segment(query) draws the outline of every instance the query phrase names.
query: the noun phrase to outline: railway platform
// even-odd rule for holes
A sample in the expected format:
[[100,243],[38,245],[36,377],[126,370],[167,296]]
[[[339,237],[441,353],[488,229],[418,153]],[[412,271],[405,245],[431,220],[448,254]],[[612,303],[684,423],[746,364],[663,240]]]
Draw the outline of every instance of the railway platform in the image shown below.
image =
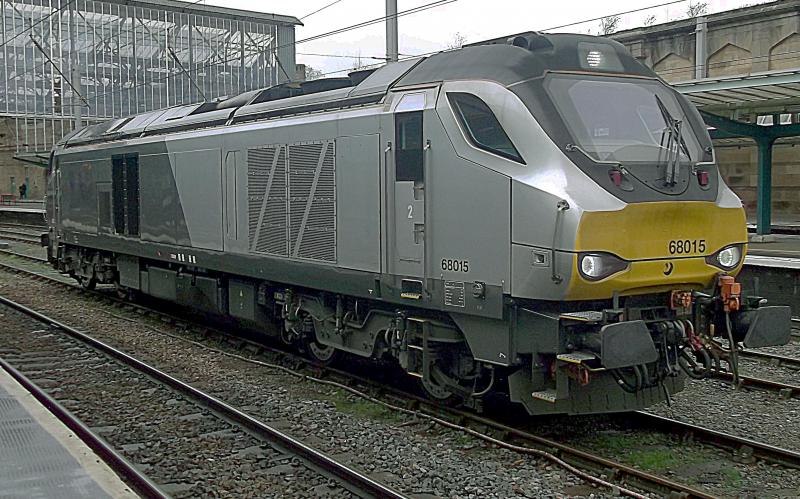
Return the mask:
[[[782,214],[777,214],[773,216],[770,226],[770,235],[775,234],[783,234],[800,235],[800,215]],[[756,233],[757,229],[757,223],[755,219],[751,217],[748,217],[747,225],[748,231],[752,234]]]
[[[771,305],[787,305],[791,307],[794,316],[800,315],[800,220],[797,225],[798,233],[775,233],[765,236],[759,236],[751,234],[744,266],[738,278],[742,284],[744,293],[766,297]],[[781,226],[787,231],[791,226],[786,224]]]
[[751,236],[748,246],[748,254],[746,260],[746,265],[756,265],[774,267],[783,267],[796,269],[800,269],[800,233],[796,234],[771,234],[767,236]]
[[13,204],[0,204],[0,223],[20,223],[34,225],[45,225],[45,209],[43,201],[24,201]]
[[103,498],[133,498],[138,497],[104,462],[55,416],[42,405],[5,370],[0,369],[0,497]]

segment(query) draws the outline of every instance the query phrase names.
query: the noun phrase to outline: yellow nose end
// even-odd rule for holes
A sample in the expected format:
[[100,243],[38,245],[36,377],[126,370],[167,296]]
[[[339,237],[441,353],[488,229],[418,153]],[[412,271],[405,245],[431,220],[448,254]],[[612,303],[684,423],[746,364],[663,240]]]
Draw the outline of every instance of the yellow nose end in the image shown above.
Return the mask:
[[[615,291],[621,295],[642,294],[681,288],[704,288],[710,286],[714,277],[722,270],[706,263],[706,257],[729,245],[747,242],[745,211],[740,208],[721,208],[710,202],[655,202],[630,204],[621,210],[610,212],[586,212],[582,215],[576,239],[576,252],[606,252],[614,254],[630,262],[629,268],[597,282],[590,282],[580,277],[578,270],[578,254],[573,255],[573,275],[567,295],[568,300],[600,299],[609,298]],[[741,263],[730,274],[736,274],[741,267]]]

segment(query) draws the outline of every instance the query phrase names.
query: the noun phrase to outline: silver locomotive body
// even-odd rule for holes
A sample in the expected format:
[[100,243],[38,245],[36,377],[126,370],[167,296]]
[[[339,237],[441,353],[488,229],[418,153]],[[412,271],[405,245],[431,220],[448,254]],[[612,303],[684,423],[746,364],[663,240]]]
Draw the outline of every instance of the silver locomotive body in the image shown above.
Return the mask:
[[[101,282],[235,318],[300,345],[320,361],[329,361],[341,351],[365,357],[393,357],[436,398],[459,398],[476,406],[487,391],[502,390],[533,413],[581,413],[632,410],[648,406],[683,388],[683,373],[703,375],[705,355],[718,353],[707,342],[727,313],[735,339],[753,345],[788,341],[788,310],[745,299],[717,282],[740,269],[746,242],[742,205],[720,179],[708,136],[695,109],[613,42],[587,36],[529,34],[412,60],[351,77],[275,87],[216,102],[172,108],[89,127],[63,140],[54,151],[48,188],[49,256],[56,267],[90,287]],[[625,114],[586,124],[591,91],[601,100],[617,95],[644,96],[634,111],[656,122],[663,143],[641,146],[634,127],[614,136]],[[602,148],[613,142],[618,158]]]

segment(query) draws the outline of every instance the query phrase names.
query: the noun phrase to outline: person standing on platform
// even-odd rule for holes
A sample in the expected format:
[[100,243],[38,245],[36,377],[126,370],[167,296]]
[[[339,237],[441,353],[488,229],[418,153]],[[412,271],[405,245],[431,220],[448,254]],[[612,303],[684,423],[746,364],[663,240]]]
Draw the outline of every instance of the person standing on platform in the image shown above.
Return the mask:
[[19,187],[19,199],[21,200],[26,198],[27,190],[27,186],[24,182]]

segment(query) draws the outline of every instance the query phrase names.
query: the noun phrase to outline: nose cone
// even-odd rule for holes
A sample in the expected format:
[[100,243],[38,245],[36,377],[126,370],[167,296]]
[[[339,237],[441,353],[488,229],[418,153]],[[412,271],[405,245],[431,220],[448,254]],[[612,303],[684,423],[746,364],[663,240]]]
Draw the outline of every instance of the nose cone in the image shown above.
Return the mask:
[[[577,254],[574,259],[575,278],[570,281],[568,300],[608,298],[615,292],[625,295],[664,291],[679,287],[706,288],[721,270],[707,263],[706,257],[729,245],[747,242],[745,214],[741,208],[722,208],[711,202],[684,202],[631,203],[619,211],[583,212],[576,239],[576,252],[604,252],[613,254],[632,263],[627,269],[596,282],[590,282],[580,277],[577,270],[579,263]],[[740,262],[730,273],[736,274],[741,266]]]

